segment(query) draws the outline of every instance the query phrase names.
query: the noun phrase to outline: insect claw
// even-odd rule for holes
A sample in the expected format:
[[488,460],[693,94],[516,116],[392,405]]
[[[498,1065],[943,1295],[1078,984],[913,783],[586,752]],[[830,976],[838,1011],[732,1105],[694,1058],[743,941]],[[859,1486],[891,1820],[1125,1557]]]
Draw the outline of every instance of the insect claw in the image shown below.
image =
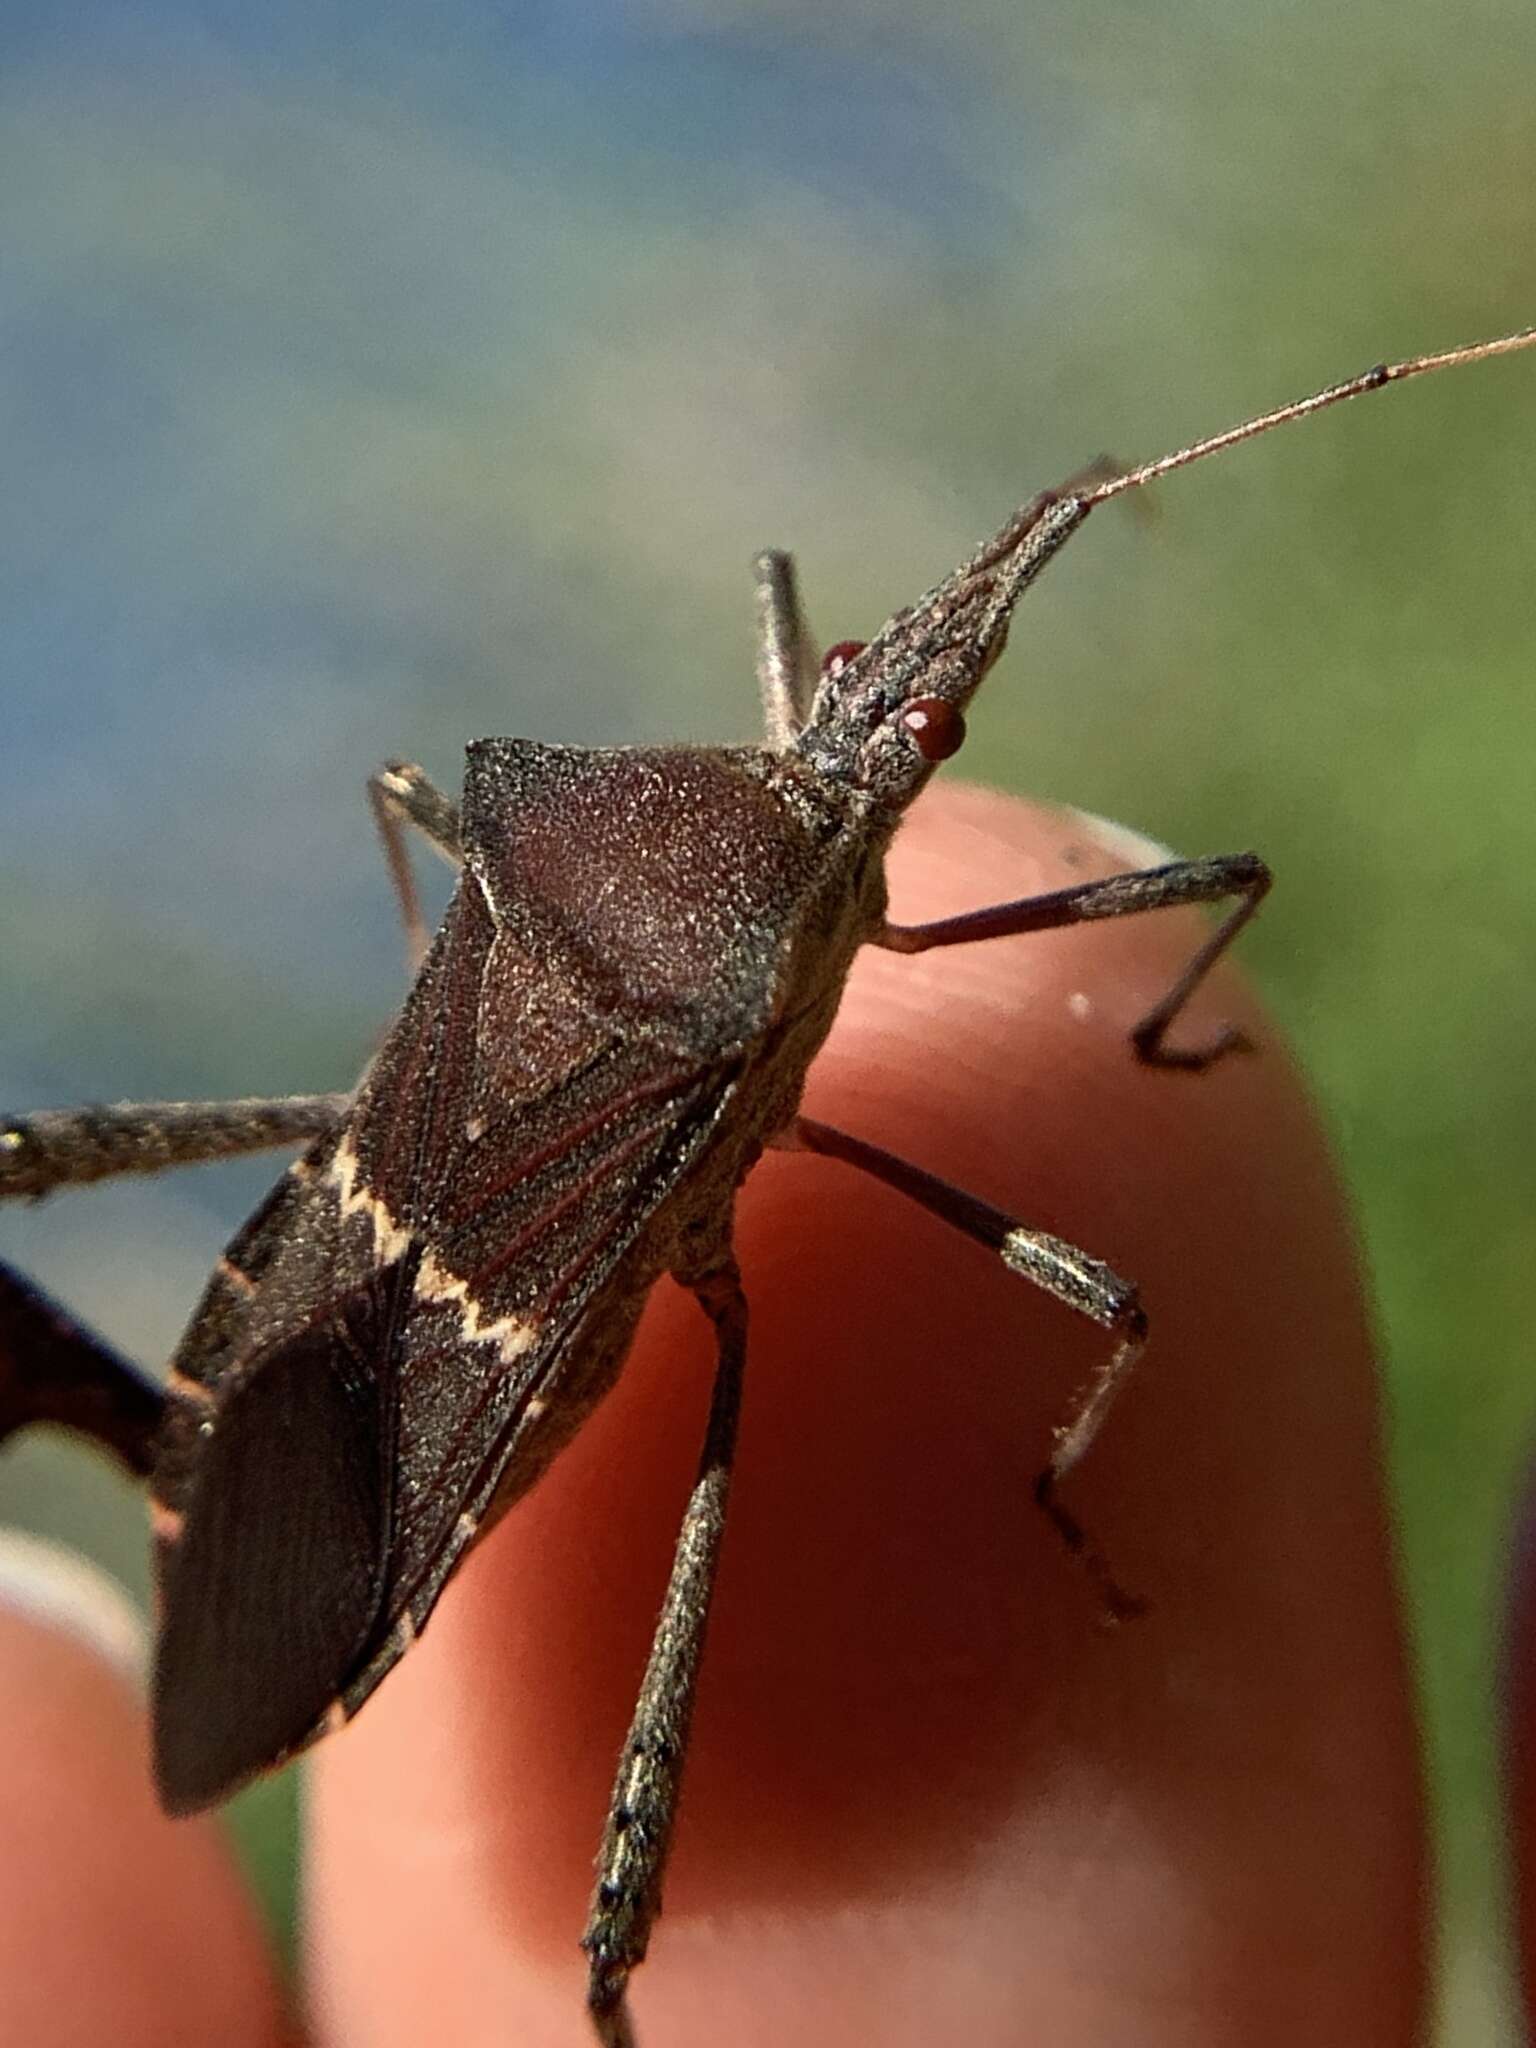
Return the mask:
[[1135,1055],[1142,1063],[1172,1071],[1196,1073],[1203,1072],[1231,1054],[1250,1054],[1259,1050],[1256,1041],[1241,1028],[1228,1023],[1221,1025],[1207,1045],[1193,1048],[1172,1048],[1162,1045],[1160,1036],[1164,1020],[1159,1018],[1139,1024],[1130,1035]]
[[1091,1579],[1102,1601],[1102,1620],[1107,1627],[1115,1627],[1143,1616],[1149,1609],[1148,1600],[1121,1587],[1102,1552],[1091,1542],[1084,1527],[1059,1500],[1056,1469],[1048,1465],[1037,1477],[1034,1489],[1036,1503],[1046,1514],[1069,1553]]

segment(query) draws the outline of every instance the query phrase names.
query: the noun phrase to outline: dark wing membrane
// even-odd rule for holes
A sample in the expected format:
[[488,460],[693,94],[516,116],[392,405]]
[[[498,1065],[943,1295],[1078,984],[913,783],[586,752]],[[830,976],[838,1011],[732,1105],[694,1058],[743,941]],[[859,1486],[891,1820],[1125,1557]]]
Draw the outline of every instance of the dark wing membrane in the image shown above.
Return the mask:
[[373,1687],[430,1608],[492,1495],[540,1392],[557,1374],[582,1311],[705,1143],[733,1086],[729,1071],[683,1064],[658,1041],[624,1036],[517,959],[495,958],[500,942],[473,881],[464,882],[408,1004],[340,1133],[315,1145],[229,1247],[171,1369],[169,1416],[154,1474],[164,1614],[154,1684],[157,1766],[167,1803],[183,1809],[211,1802],[319,1733],[342,1695],[349,1711]]
[[343,1672],[367,1643],[381,1601],[390,1486],[388,1396],[373,1364],[390,1314],[382,1284],[353,1297],[342,1316],[316,1324],[258,1363],[222,1405],[197,1472],[196,1507],[165,1556],[165,1618],[158,1645],[154,1685],[156,1777],[170,1811],[189,1811],[219,1798],[254,1768],[283,1754],[324,1714]]
[[175,1811],[210,1803],[301,1740],[367,1637],[383,1592],[393,1463],[393,1409],[387,1368],[387,1335],[405,1276],[399,1260],[382,1259],[371,1214],[344,1210],[335,1170],[340,1138],[328,1136],[284,1175],[220,1260],[171,1366],[151,1485],[162,1619],[152,1682],[156,1771],[164,1800]]

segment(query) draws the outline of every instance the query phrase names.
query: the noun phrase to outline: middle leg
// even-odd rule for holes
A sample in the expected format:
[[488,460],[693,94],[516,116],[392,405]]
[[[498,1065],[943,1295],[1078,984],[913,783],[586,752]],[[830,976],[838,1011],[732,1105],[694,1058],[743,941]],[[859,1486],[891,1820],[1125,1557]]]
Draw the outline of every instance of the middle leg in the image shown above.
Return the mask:
[[976,1196],[894,1154],[829,1125],[801,1116],[772,1141],[775,1149],[804,1150],[840,1160],[875,1177],[998,1255],[1009,1271],[1036,1284],[1076,1313],[1106,1328],[1115,1339],[1113,1350],[1097,1369],[1056,1434],[1052,1456],[1034,1483],[1037,1503],[1098,1588],[1111,1619],[1128,1619],[1141,1611],[1143,1602],[1120,1587],[1100,1549],[1059,1497],[1061,1484],[1092,1445],[1116,1396],[1145,1348],[1147,1323],[1135,1286],[1065,1240],[1027,1226]]

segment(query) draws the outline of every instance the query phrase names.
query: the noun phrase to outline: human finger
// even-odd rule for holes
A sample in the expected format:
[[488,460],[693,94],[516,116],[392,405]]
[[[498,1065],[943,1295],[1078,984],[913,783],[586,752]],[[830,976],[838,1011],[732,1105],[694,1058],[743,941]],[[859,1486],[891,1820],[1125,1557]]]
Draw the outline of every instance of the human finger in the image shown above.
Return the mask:
[[[743,1192],[738,1246],[754,1314],[740,1465],[664,1920],[633,2000],[642,2033],[670,2048],[722,2041],[1059,2042],[1390,2043],[1415,2037],[1423,1892],[1414,1736],[1382,1509],[1371,1354],[1347,1215],[1294,1073],[1229,976],[1201,996],[1184,1028],[1196,1039],[1221,1015],[1247,1022],[1266,1049],[1197,1077],[1139,1069],[1124,1036],[1189,957],[1199,921],[1173,913],[911,958],[865,955],[808,1091],[807,1110],[901,1152],[1090,1250],[1142,1284],[1154,1331],[1143,1369],[1072,1487],[1072,1502],[1154,1610],[1136,1626],[1105,1632],[1090,1588],[1030,1509],[1029,1478],[1105,1340],[885,1189],[820,1159],[770,1157]],[[311,1949],[324,2030],[335,2042],[417,2040],[582,2042],[580,1929],[595,1842],[701,1432],[711,1346],[693,1304],[661,1288],[619,1386],[548,1478],[464,1569],[422,1646],[314,1768]],[[1065,885],[1116,861],[1092,823],[950,786],[928,795],[895,844],[892,913],[912,920]]]

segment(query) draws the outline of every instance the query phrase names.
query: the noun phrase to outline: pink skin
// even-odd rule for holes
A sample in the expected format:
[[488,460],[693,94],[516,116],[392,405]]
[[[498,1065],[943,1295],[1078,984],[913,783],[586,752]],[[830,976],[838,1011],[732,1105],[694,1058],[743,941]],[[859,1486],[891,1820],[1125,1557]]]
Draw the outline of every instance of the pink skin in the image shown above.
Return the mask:
[[[1105,1340],[898,1198],[827,1160],[770,1155],[743,1192],[739,1252],[755,1314],[736,1495],[665,1914],[633,1995],[642,2048],[1052,2043],[1054,2048],[1362,2048],[1415,2041],[1422,2009],[1425,1880],[1417,1754],[1380,1493],[1374,1378],[1348,1220],[1296,1077],[1233,977],[1219,976],[1184,1029],[1196,1040],[1225,1017],[1249,1025],[1266,1049],[1197,1078],[1138,1069],[1123,1036],[1192,950],[1200,921],[1174,913],[912,958],[866,954],[808,1094],[807,1111],[901,1151],[1105,1257],[1144,1286],[1153,1346],[1068,1495],[1152,1613],[1114,1632],[1028,1501],[1052,1428]],[[703,1424],[711,1346],[695,1305],[663,1285],[616,1394],[451,1588],[423,1644],[311,1770],[307,1958],[315,2038],[337,2047],[586,2048],[579,1935],[607,1793]],[[0,2040],[265,2043],[278,2037],[247,1910],[206,1826],[164,1823],[149,1807],[129,1704],[79,1648],[0,1615],[0,1736],[13,1763],[0,1813],[0,1989]],[[892,857],[892,915],[908,922],[1076,881],[1116,866],[1082,821],[947,783],[920,804]]]

